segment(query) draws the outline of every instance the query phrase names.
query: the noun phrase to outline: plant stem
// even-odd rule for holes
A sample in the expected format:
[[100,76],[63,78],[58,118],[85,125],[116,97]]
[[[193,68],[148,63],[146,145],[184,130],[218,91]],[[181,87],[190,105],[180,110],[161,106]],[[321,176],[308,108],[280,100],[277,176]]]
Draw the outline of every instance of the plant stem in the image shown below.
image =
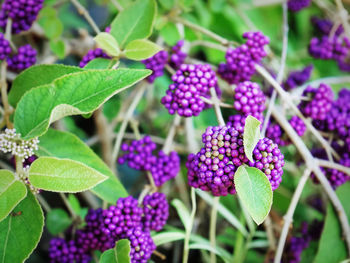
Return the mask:
[[196,201],[195,190],[192,186],[191,189],[191,196],[192,208],[190,216],[190,221],[186,230],[184,241],[183,259],[182,263],[186,263],[188,262],[189,248],[189,242],[192,230],[195,217],[196,209]]
[[51,207],[50,206],[45,199],[46,198],[42,198],[44,197],[40,195],[42,194],[38,194],[37,196],[36,194],[36,197],[43,208],[46,212],[47,213],[49,213],[51,211]]
[[70,204],[66,197],[64,193],[59,193],[60,196],[65,205],[69,212],[73,220],[77,217],[77,216]]
[[[233,259],[232,263],[242,262],[242,254],[243,250],[244,238],[243,234],[239,231],[238,230],[236,240],[234,246],[234,251],[232,261]],[[241,213],[240,216],[240,223],[244,224],[245,222],[243,213]]]
[[225,121],[224,121],[220,107],[220,101],[217,96],[216,92],[214,88],[210,88],[210,92],[211,94],[214,107],[215,112],[216,114],[217,120],[220,126],[225,126]]
[[280,263],[281,261],[283,251],[290,225],[292,222],[295,209],[298,203],[304,187],[309,176],[311,172],[309,169],[305,169],[303,176],[300,179],[296,189],[294,193],[286,215],[284,217],[284,224],[281,233],[280,238],[278,243],[278,247],[275,255],[274,262],[275,263]]
[[[210,243],[213,249],[216,250],[216,232],[217,214],[217,210],[219,202],[219,198],[221,198],[217,196],[213,198],[213,202],[210,219],[210,224],[209,235]],[[210,253],[210,262],[212,263],[216,263],[216,255],[212,250]]]
[[72,3],[76,8],[79,14],[83,16],[85,19],[90,25],[97,35],[98,34],[101,32],[100,30],[92,18],[89,13],[85,8],[83,5],[82,6],[78,0],[70,0]]
[[165,140],[164,146],[163,147],[163,151],[165,154],[169,154],[169,152],[170,152],[174,137],[176,133],[176,130],[179,124],[180,124],[181,118],[178,114],[175,114],[175,116],[173,120],[173,122],[171,126],[167,136]]
[[329,168],[335,169],[344,173],[345,173],[350,176],[350,168],[333,162],[321,159],[315,159],[317,162],[319,166]]

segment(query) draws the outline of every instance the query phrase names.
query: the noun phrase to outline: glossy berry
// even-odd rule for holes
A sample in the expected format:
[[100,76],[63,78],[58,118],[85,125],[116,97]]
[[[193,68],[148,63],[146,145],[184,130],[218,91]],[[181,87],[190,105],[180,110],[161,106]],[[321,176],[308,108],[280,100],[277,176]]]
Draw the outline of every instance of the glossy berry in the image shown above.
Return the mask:
[[153,230],[158,231],[162,230],[168,218],[169,214],[169,206],[165,194],[157,192],[147,195],[144,197],[142,205],[143,205],[143,214],[142,221],[143,229],[148,231]]
[[36,62],[37,51],[34,49],[28,44],[25,45],[20,47],[19,47],[16,54],[14,56],[7,59],[8,67],[10,70],[14,71],[19,72],[35,64]]
[[203,65],[199,64],[195,65],[182,64],[180,67],[172,77],[173,84],[170,84],[165,96],[161,100],[162,104],[167,108],[170,114],[174,114],[176,113],[184,117],[198,116],[205,107],[205,102],[199,97],[203,96],[206,97],[209,93],[209,89],[217,87],[217,79],[214,72],[209,65]]
[[103,225],[101,225],[102,230],[106,235],[110,235],[113,237],[119,237],[125,235],[128,230],[138,226],[141,222],[142,208],[138,207],[138,201],[131,196],[124,198],[119,198],[115,206],[113,205],[108,208],[102,212],[103,218]]
[[273,121],[271,121],[268,125],[266,131],[266,137],[270,139],[280,146],[285,146],[289,144],[291,142],[285,138],[285,134],[280,125],[277,123]]
[[181,40],[177,42],[175,46],[173,46],[171,50],[172,52],[170,56],[169,63],[169,64],[172,68],[177,69],[183,64],[187,56],[187,54],[181,50],[184,44],[184,40]]
[[7,58],[10,54],[12,50],[10,46],[9,40],[5,39],[4,34],[0,33],[0,60],[3,60]]
[[155,80],[155,79],[163,75],[164,73],[164,68],[168,60],[168,55],[167,51],[163,50],[161,51],[160,51],[153,56],[147,59],[142,61],[146,68],[152,70],[152,74],[146,78],[149,83],[153,83]]
[[323,36],[319,39],[320,38],[312,38],[309,45],[309,52],[312,57],[327,60],[332,59],[339,60],[343,58],[347,55],[350,45],[350,44],[346,37],[342,38],[342,39],[336,36],[335,36],[331,38],[328,36]]
[[288,0],[287,4],[290,11],[297,12],[309,6],[311,2],[311,0]]
[[79,67],[83,68],[84,67],[92,60],[96,58],[105,58],[109,59],[110,57],[105,53],[104,52],[101,48],[94,48],[96,49],[89,50],[87,54],[83,57],[79,64]]
[[311,64],[300,71],[294,71],[289,74],[287,79],[283,84],[284,89],[288,91],[294,88],[302,85],[310,78],[313,67]]
[[42,9],[44,0],[5,0],[1,6],[0,15],[0,26],[4,31],[9,17],[12,21],[12,32],[15,34],[28,30],[36,19],[39,12]]
[[246,116],[245,116],[241,114],[235,114],[237,115],[233,115],[229,116],[228,120],[226,124],[228,127],[232,127],[239,132],[242,133],[244,132],[244,128],[245,124]]
[[50,242],[49,252],[50,262],[53,263],[70,263],[74,262],[81,263],[89,263],[91,259],[91,257],[87,254],[85,252],[81,247],[77,246],[74,240],[68,241],[68,242],[65,240],[61,238],[53,238]]
[[289,122],[294,129],[300,137],[304,135],[306,131],[306,126],[302,119],[301,119],[297,116],[293,116],[289,121]]
[[130,143],[130,145],[124,143],[121,148],[125,153],[125,154],[118,158],[119,164],[127,163],[129,167],[134,169],[143,171],[147,171],[151,173],[156,186],[161,186],[167,181],[175,177],[178,173],[180,169],[180,159],[177,153],[173,151],[166,155],[161,149],[157,154],[156,151],[156,145],[149,136],[145,136],[145,137],[139,140],[135,140]]
[[245,82],[240,83],[235,87],[234,92],[234,100],[235,98],[234,106],[236,110],[242,113],[246,116],[251,115],[261,121],[263,120],[263,112],[265,109],[265,104],[266,98],[262,91],[261,92],[260,86],[256,83],[248,81],[243,81]]
[[311,101],[302,101],[299,105],[300,109],[305,116],[310,117],[314,120],[322,120],[326,119],[327,114],[331,109],[333,99],[334,95],[331,87],[325,84],[321,83],[317,89],[309,86],[303,92],[302,96],[310,100]]

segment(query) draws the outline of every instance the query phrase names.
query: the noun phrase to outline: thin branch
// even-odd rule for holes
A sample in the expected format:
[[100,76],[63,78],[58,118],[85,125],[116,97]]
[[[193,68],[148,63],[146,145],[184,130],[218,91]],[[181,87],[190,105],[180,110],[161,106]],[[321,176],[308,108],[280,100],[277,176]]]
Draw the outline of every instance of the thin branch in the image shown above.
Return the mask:
[[78,0],[70,0],[72,3],[76,8],[79,14],[83,16],[85,19],[90,25],[95,32],[95,34],[99,34],[101,32],[100,30],[92,18],[89,13],[85,8],[83,5],[82,6]]
[[315,159],[317,162],[319,166],[328,168],[335,169],[341,172],[345,173],[350,176],[350,168],[342,165],[340,164],[325,160],[319,159]]
[[192,48],[198,46],[202,46],[218,50],[225,52],[227,51],[227,48],[222,46],[221,44],[217,44],[209,41],[201,40],[196,40],[192,42],[191,41],[190,48]]
[[51,211],[51,207],[50,206],[45,199],[41,194],[37,194],[36,197],[41,205],[41,207],[46,211],[44,212],[49,213]]
[[[210,223],[209,236],[211,246],[214,250],[216,247],[216,233],[217,215],[217,210],[219,203],[219,196],[217,196],[213,198],[213,202],[210,219]],[[216,254],[212,251],[211,250],[210,257],[210,262],[212,263],[216,263]]]
[[172,146],[173,141],[176,131],[177,128],[180,123],[181,119],[181,117],[177,114],[175,114],[175,116],[173,120],[173,122],[171,126],[167,136],[163,147],[163,151],[165,154],[169,154],[170,151]]
[[343,234],[348,249],[348,253],[350,256],[350,228],[348,219],[344,210],[343,206],[329,182],[321,170],[311,153],[296,132],[292,127],[288,121],[278,109],[274,108],[273,107],[272,114],[275,119],[286,133],[293,143],[297,149],[304,160],[306,165],[309,170],[313,171],[316,177],[323,187],[325,191],[329,197],[338,215],[340,223],[342,227]]
[[348,11],[345,9],[343,4],[341,0],[335,0],[338,11],[338,14],[342,22],[342,24],[346,33],[347,37],[350,37],[350,26],[348,22]]
[[116,8],[119,12],[123,11],[124,9],[121,5],[117,0],[111,0],[112,3]]
[[75,219],[77,216],[70,204],[67,199],[64,193],[59,193],[60,196],[69,212],[72,218]]
[[[219,102],[219,106],[223,108],[232,108],[233,110],[234,106],[233,105],[221,102],[220,100]],[[206,103],[212,105],[216,104],[211,100],[205,97],[201,96],[200,99],[204,101]]]
[[278,247],[275,255],[274,262],[275,263],[280,263],[287,236],[289,231],[289,228],[293,220],[293,216],[297,205],[307,180],[308,179],[311,172],[309,169],[305,169],[303,176],[300,179],[296,189],[294,193],[286,215],[284,217],[284,224],[281,233],[280,238],[278,243]]
[[216,88],[210,88],[210,92],[211,94],[214,107],[215,112],[216,114],[217,120],[220,126],[225,126],[225,122],[222,115],[220,107],[220,101],[217,96],[215,89]]

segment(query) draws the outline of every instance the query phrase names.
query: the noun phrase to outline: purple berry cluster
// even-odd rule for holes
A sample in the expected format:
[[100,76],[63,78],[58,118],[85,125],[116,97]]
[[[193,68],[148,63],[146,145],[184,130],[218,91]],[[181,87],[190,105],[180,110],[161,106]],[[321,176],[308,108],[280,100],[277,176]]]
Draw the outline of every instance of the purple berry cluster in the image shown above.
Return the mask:
[[36,19],[39,12],[42,9],[44,0],[5,0],[2,5],[0,11],[0,27],[5,30],[8,18],[12,20],[12,32],[16,34],[20,33],[20,32],[28,30]]
[[27,68],[28,68],[36,63],[36,59],[37,51],[34,49],[28,44],[25,45],[20,47],[19,46],[17,54],[7,59],[8,67],[10,70],[14,71],[19,72]]
[[108,59],[111,57],[104,53],[104,51],[100,48],[94,48],[96,49],[89,50],[87,54],[84,56],[80,62],[79,67],[83,68],[84,67],[91,61],[94,59],[99,58],[104,58]]
[[289,122],[294,129],[300,137],[304,135],[306,131],[307,128],[303,120],[301,119],[297,116],[293,116],[289,121]]
[[167,201],[164,193],[155,192],[154,194],[146,195],[143,201],[143,211],[142,224],[144,229],[148,231],[152,230],[159,231],[164,227],[168,218],[169,214],[169,205]]
[[309,86],[303,92],[302,96],[311,100],[309,101],[303,101],[299,104],[299,108],[305,116],[310,117],[314,120],[322,120],[326,119],[327,114],[331,109],[334,95],[331,87],[325,84],[321,83],[317,89]]
[[289,74],[286,81],[283,84],[284,89],[288,91],[294,88],[302,85],[310,78],[313,67],[311,64],[300,71],[294,71]]
[[53,263],[70,263],[74,262],[85,263],[89,263],[91,259],[90,255],[86,254],[84,250],[79,246],[76,244],[74,240],[67,241],[62,238],[53,238],[50,242],[49,252],[50,262]]
[[225,126],[232,127],[239,132],[242,133],[244,132],[244,129],[246,117],[241,114],[237,114],[229,116],[228,120]]
[[[283,173],[284,158],[277,145],[270,140],[266,138],[259,141],[253,153],[254,162],[250,162],[246,156],[244,151],[243,140],[243,133],[230,126],[208,127],[202,136],[202,140],[204,147],[196,154],[189,154],[186,166],[188,170],[188,180],[190,186],[206,191],[211,191],[214,196],[223,196],[229,194],[236,194],[234,183],[234,174],[238,167],[243,164],[247,164],[252,167],[255,167],[263,171],[270,181],[273,191],[277,188],[281,181],[281,177]],[[241,123],[238,119],[234,122]]]
[[184,117],[198,116],[200,113],[206,106],[205,102],[201,98],[201,96],[205,97],[209,97],[209,89],[217,87],[217,79],[215,73],[209,65],[195,64],[197,65],[182,64],[180,67],[172,77],[173,84],[170,84],[165,96],[161,100],[162,104],[168,109],[169,114],[174,114],[176,113]]
[[265,109],[265,104],[266,98],[260,87],[256,82],[245,81],[240,83],[235,87],[234,92],[234,100],[235,98],[234,106],[236,110],[240,112],[245,116],[251,115],[261,121],[263,121],[263,112]]
[[177,69],[183,64],[187,56],[187,54],[181,50],[184,45],[184,40],[181,40],[177,42],[175,46],[173,46],[171,50],[172,52],[172,53],[169,60],[169,64],[172,68]]
[[236,48],[228,48],[225,56],[226,60],[226,63],[219,63],[218,74],[230,84],[237,84],[243,81],[249,80],[255,72],[255,64],[258,63],[267,55],[263,47],[269,43],[269,38],[265,36],[260,32],[247,32],[242,35],[246,40],[246,42],[240,46]]
[[156,155],[154,152],[156,149],[156,145],[149,136],[145,136],[145,137],[139,140],[135,140],[130,143],[130,145],[124,143],[121,148],[125,153],[125,154],[118,158],[119,164],[127,163],[129,167],[134,169],[143,171],[147,171],[151,173],[155,184],[158,187],[162,185],[167,181],[175,177],[178,173],[180,169],[180,159],[178,155],[175,151],[170,152],[169,155],[165,154],[161,149]]
[[165,66],[168,61],[168,52],[164,50],[161,50],[153,56],[147,59],[142,61],[146,68],[151,70],[153,71],[151,75],[147,77],[147,81],[150,83],[152,83],[156,80],[155,79],[163,75],[164,69]]
[[[333,22],[327,19],[324,19],[314,16],[311,18],[311,22],[314,27],[317,30],[315,31],[321,35],[329,35],[331,32],[333,26]],[[344,31],[343,26],[340,24],[336,30],[335,33],[336,37],[337,36],[341,35]]]
[[0,33],[0,60],[5,60],[10,54],[12,50],[10,46],[9,40],[5,39],[4,34]]
[[311,2],[311,0],[288,0],[287,4],[290,11],[297,12],[309,6]]

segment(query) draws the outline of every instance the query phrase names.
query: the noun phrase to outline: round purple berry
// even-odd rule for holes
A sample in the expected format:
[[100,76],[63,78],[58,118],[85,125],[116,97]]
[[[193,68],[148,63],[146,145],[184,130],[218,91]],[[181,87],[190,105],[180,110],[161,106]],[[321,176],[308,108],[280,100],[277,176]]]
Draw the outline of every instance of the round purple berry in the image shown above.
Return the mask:
[[111,57],[104,53],[104,51],[100,48],[94,48],[96,49],[89,50],[87,54],[84,56],[80,62],[79,67],[83,68],[84,67],[91,61],[94,59],[99,58],[104,58],[108,59]]
[[163,75],[164,73],[164,68],[168,60],[168,55],[167,51],[163,50],[161,51],[160,51],[153,56],[147,59],[142,61],[146,68],[151,70],[153,71],[151,75],[147,77],[147,81],[150,83],[152,83],[156,80],[155,79]]
[[34,49],[28,44],[25,45],[20,47],[19,47],[16,55],[7,59],[8,67],[9,69],[14,71],[19,72],[27,68],[28,68],[36,63],[36,59],[37,51]]
[[160,231],[165,225],[169,215],[169,206],[165,194],[157,192],[147,195],[144,197],[142,205],[143,205],[143,214],[142,221],[143,229],[149,231],[151,230]]

